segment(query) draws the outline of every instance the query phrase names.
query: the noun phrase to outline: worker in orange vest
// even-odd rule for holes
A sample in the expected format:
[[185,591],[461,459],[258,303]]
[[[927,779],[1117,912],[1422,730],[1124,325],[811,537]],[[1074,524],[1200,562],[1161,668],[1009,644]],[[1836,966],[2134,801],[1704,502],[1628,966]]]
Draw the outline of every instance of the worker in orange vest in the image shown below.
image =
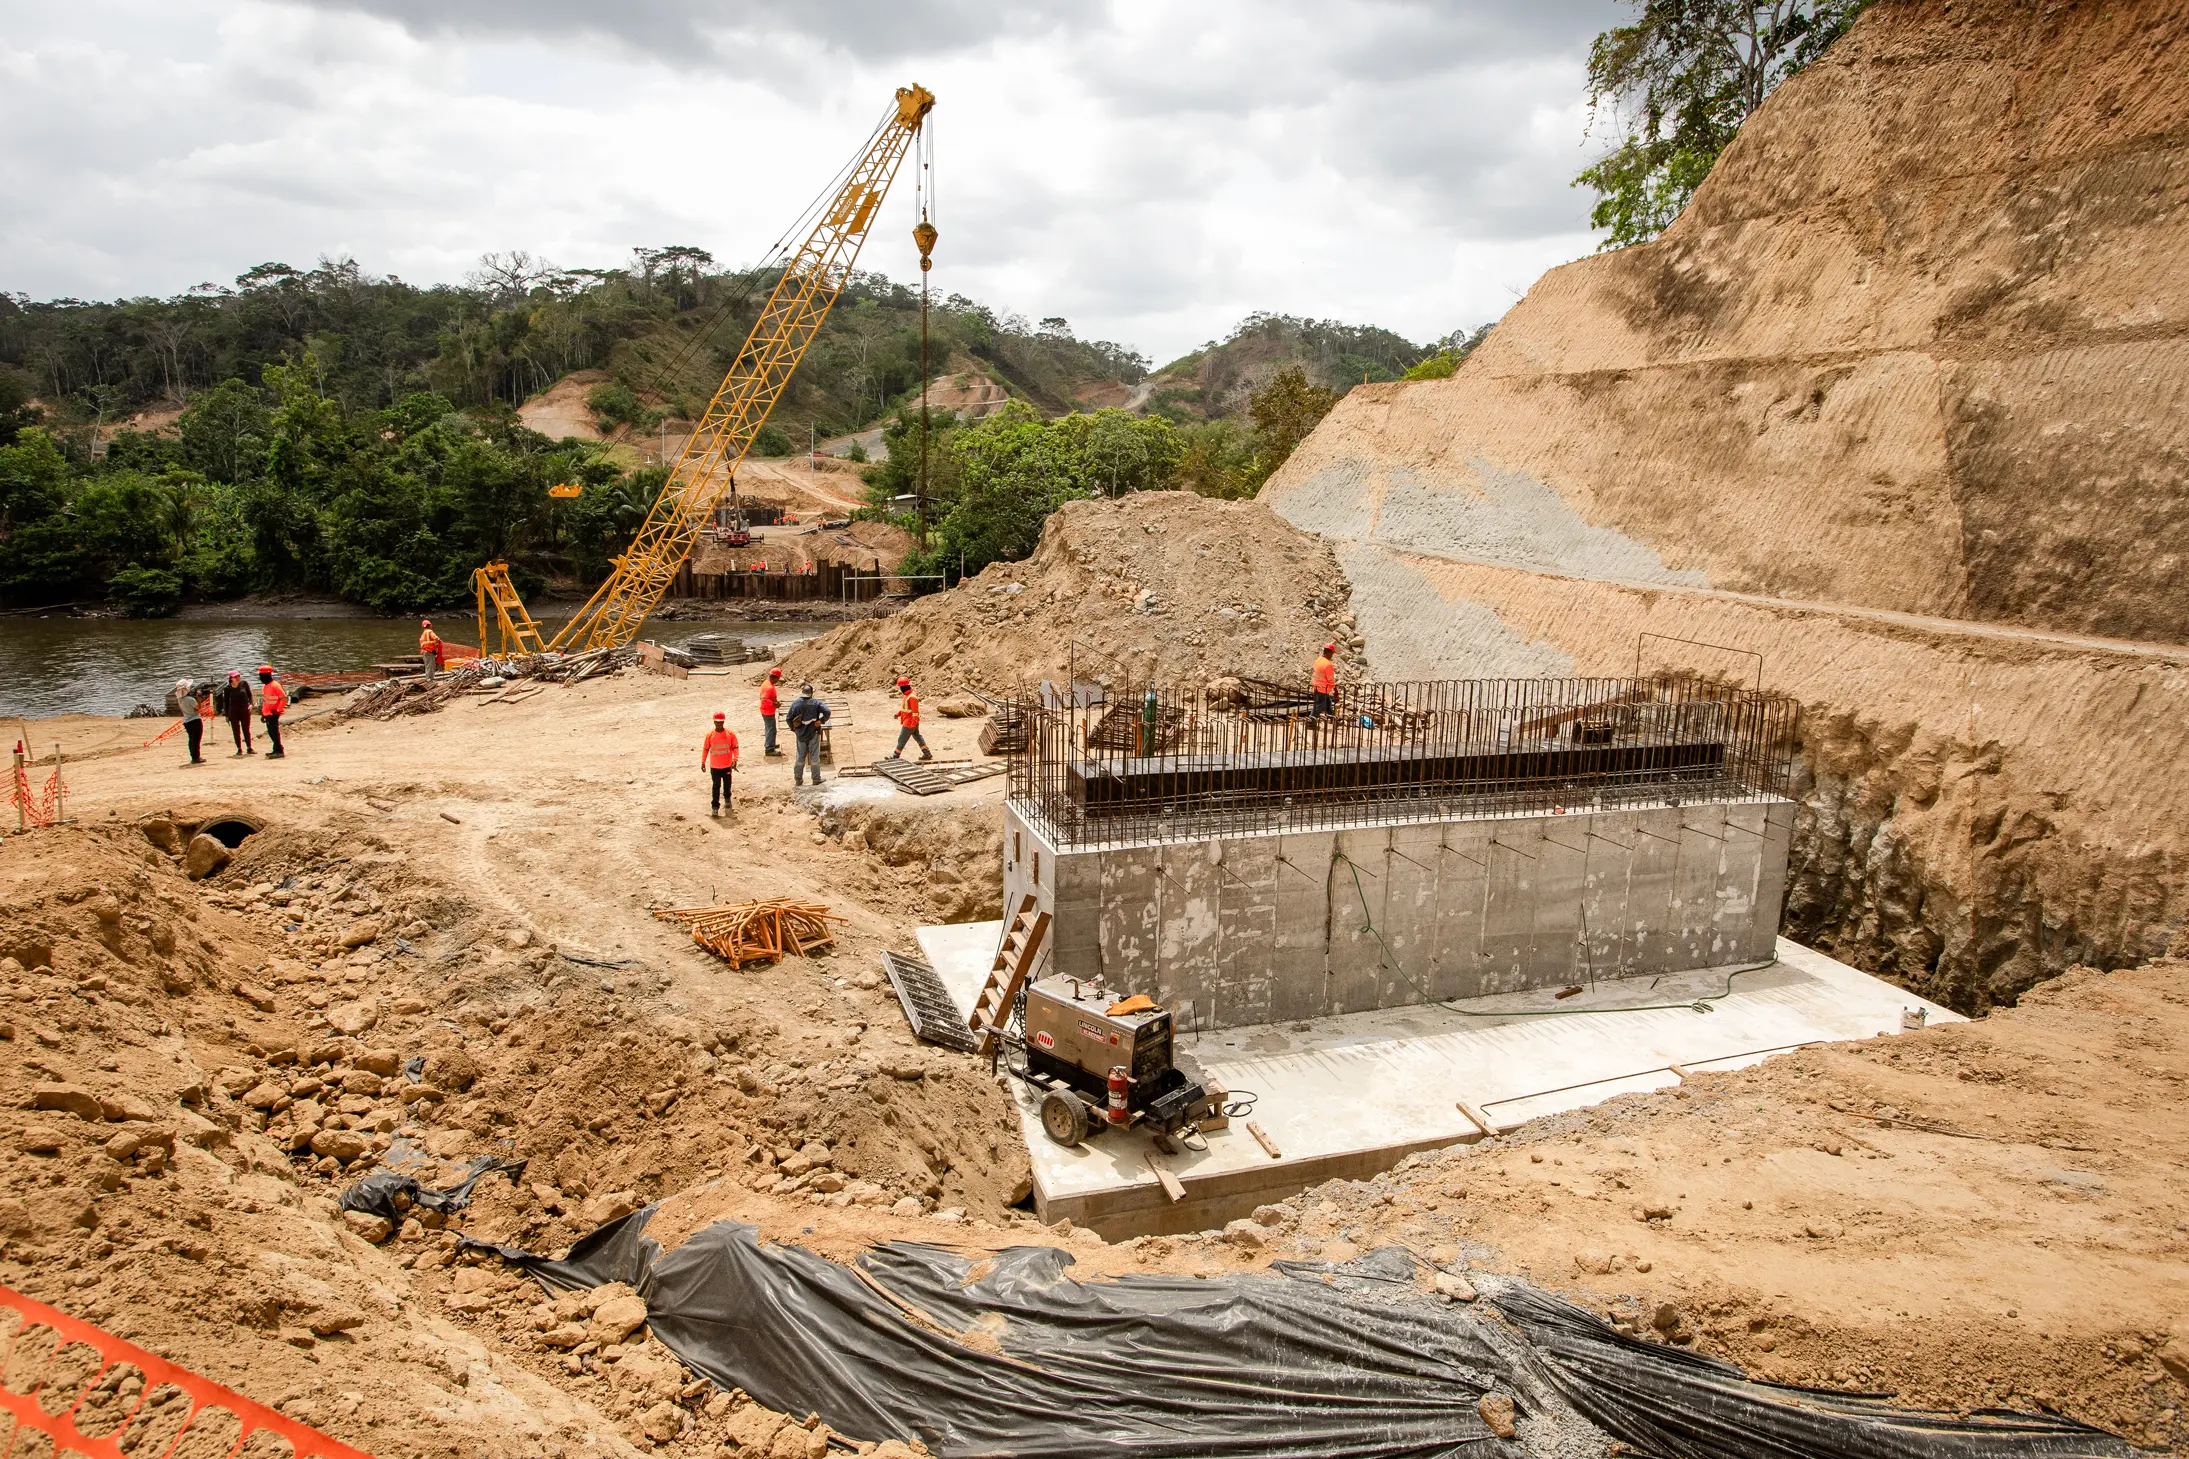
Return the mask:
[[724,712],[716,712],[713,717],[713,729],[702,742],[702,766],[711,776],[712,798],[711,815],[718,815],[732,803],[732,775],[738,759],[739,743],[735,734],[726,728]]
[[765,757],[781,757],[777,742],[777,716],[779,705],[779,689],[782,672],[779,666],[769,669],[760,698],[759,708],[764,730],[764,743],[763,752]]
[[418,641],[419,652],[424,668],[425,678],[432,680],[442,665],[443,657],[443,642],[434,631],[430,619],[421,619],[421,630]]
[[930,761],[934,758],[920,730],[920,705],[909,678],[899,677],[895,686],[902,699],[902,705],[896,716],[901,726],[899,740],[889,759],[901,758],[902,752],[908,742],[917,741],[921,749],[920,761]]
[[1334,714],[1334,697],[1336,686],[1335,643],[1326,643],[1314,664],[1311,679],[1312,703],[1311,716],[1315,718],[1331,718]]
[[280,733],[280,718],[290,703],[288,693],[276,679],[270,664],[261,664],[256,671],[262,687],[260,709],[262,723],[271,747],[268,758],[286,758]]

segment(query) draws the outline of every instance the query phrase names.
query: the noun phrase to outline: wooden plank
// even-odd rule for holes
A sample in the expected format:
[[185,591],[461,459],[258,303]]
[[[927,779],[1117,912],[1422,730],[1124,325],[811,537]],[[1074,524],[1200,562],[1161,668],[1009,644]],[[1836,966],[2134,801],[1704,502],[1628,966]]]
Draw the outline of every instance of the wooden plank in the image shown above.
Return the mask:
[[1248,1121],[1245,1128],[1271,1159],[1282,1159],[1281,1150],[1257,1121]]
[[1184,1199],[1186,1194],[1184,1187],[1175,1174],[1174,1174],[1152,1154],[1145,1157],[1145,1163],[1161,1185],[1170,1201],[1175,1203]]
[[1670,1063],[1666,1066],[1683,1084],[1691,1078],[1691,1071],[1677,1063]]
[[1484,1137],[1494,1137],[1498,1132],[1482,1111],[1465,1101],[1456,1101],[1456,1107],[1479,1131]]

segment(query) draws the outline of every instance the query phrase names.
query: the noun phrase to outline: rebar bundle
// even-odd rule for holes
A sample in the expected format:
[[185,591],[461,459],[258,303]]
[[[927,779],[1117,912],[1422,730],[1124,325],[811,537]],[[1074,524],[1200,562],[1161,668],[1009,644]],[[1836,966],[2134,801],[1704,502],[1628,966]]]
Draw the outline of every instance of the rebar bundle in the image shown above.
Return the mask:
[[834,944],[831,924],[847,920],[830,912],[825,905],[784,898],[770,898],[739,903],[687,908],[658,909],[655,916],[686,926],[696,942],[735,966],[776,961],[791,952],[807,957]]

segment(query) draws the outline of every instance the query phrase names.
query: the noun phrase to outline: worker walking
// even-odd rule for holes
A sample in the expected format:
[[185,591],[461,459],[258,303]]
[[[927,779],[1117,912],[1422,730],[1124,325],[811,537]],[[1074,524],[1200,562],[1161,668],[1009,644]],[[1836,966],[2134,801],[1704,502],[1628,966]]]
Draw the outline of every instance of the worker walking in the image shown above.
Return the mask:
[[908,742],[917,741],[921,750],[920,761],[930,761],[934,758],[920,730],[920,705],[909,678],[899,677],[895,686],[901,697],[901,706],[896,715],[901,727],[898,741],[889,758],[898,760]]
[[713,727],[702,742],[702,767],[710,774],[712,795],[710,815],[719,815],[726,809],[732,808],[732,780],[739,753],[739,742],[735,734],[726,728],[726,716],[722,711],[713,715]]
[[239,670],[230,670],[225,684],[216,697],[216,707],[230,725],[235,745],[234,757],[256,753],[250,730],[250,720],[255,707],[251,690]]
[[777,738],[777,716],[779,701],[779,687],[782,674],[780,667],[773,667],[768,672],[760,698],[759,709],[763,723],[764,735],[763,753],[765,757],[780,757]]
[[1312,701],[1311,718],[1331,718],[1334,714],[1334,697],[1336,686],[1335,643],[1326,643],[1313,666],[1311,681]]
[[187,742],[189,757],[187,765],[202,765],[203,713],[196,687],[190,679],[177,680],[173,691]]
[[430,619],[421,619],[421,629],[418,641],[418,647],[425,677],[430,681],[435,677],[443,662],[443,642],[434,630]]
[[803,785],[806,765],[811,764],[814,784],[821,785],[820,744],[822,730],[829,723],[830,711],[826,704],[813,697],[813,687],[810,682],[800,684],[800,697],[791,704],[785,714],[785,720],[794,737],[794,783]]
[[288,706],[289,698],[286,690],[276,679],[270,665],[261,664],[257,671],[260,684],[260,715],[265,734],[270,746],[268,758],[286,758],[280,733],[280,719]]

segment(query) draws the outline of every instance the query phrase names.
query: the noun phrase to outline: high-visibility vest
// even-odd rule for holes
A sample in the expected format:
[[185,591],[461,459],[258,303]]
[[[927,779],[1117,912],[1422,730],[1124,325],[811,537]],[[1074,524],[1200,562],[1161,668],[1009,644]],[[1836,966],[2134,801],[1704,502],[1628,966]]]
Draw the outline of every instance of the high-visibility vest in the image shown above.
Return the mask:
[[1334,693],[1336,685],[1336,670],[1334,662],[1326,657],[1319,657],[1315,663],[1311,682],[1313,692],[1325,694]]
[[263,685],[261,713],[267,717],[274,717],[284,713],[289,703],[289,697],[285,689],[276,681],[268,681]]
[[770,681],[764,688],[760,699],[759,708],[762,715],[772,715],[777,712],[779,703],[778,686]]
[[708,770],[734,769],[738,756],[738,741],[735,734],[725,729],[717,729],[708,734],[703,743],[703,754]]
[[908,692],[903,696],[903,706],[896,716],[902,726],[909,728],[917,728],[920,722],[919,702],[915,694]]
[[437,654],[442,642],[436,633],[432,629],[421,630],[418,642],[419,652],[423,655],[430,655]]

